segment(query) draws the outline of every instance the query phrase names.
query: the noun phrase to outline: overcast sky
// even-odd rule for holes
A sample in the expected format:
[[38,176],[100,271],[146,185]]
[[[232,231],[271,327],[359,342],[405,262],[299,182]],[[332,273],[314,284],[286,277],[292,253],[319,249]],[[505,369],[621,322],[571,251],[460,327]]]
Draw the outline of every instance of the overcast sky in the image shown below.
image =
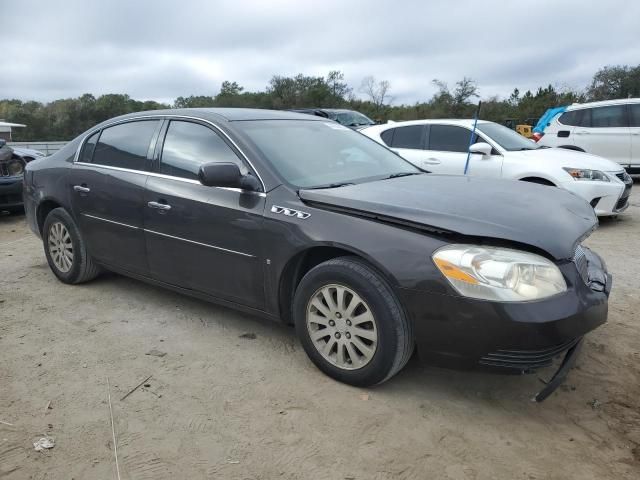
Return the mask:
[[0,0],[2,27],[0,31],[0,98],[32,99],[45,101],[88,93],[126,93],[135,98],[171,102],[178,96],[217,94],[222,80],[234,80],[249,90],[263,90],[272,75],[325,75],[332,69],[342,70],[356,93],[364,75],[389,80],[395,104],[426,100],[434,93],[431,81],[436,77],[452,85],[465,75],[477,81],[483,99],[493,95],[508,96],[515,86],[522,91],[548,84],[584,89],[597,69],[607,64],[640,64],[640,2],[610,0],[597,2],[546,0],[523,1],[456,1],[300,0],[228,1],[152,0],[60,1]]

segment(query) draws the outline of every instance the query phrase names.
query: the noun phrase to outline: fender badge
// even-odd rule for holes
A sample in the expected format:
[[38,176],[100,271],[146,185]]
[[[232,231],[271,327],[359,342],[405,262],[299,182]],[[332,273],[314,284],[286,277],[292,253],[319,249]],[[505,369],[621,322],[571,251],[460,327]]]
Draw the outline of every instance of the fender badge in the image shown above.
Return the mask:
[[284,207],[274,205],[270,208],[272,213],[281,214],[291,217],[295,217],[301,219],[305,219],[309,218],[312,214],[305,212],[296,210]]

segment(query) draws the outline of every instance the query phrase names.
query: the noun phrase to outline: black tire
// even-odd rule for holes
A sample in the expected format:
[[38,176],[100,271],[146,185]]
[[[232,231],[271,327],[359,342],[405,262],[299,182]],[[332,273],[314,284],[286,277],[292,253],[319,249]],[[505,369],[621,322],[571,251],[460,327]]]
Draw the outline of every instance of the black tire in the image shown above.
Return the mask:
[[[411,356],[414,346],[412,325],[392,290],[382,276],[375,270],[357,257],[339,257],[320,264],[309,271],[302,279],[295,292],[293,309],[296,331],[307,354],[315,365],[327,375],[339,381],[356,386],[364,387],[382,383],[398,373],[405,365]],[[312,340],[307,325],[307,307],[321,288],[331,285],[339,285],[344,286],[356,293],[365,301],[375,320],[377,331],[377,346],[373,355],[366,365],[356,369],[340,368],[323,357]]]
[[547,186],[556,187],[556,185],[549,181],[545,179],[537,177],[530,177],[526,178],[520,180],[522,181],[538,184]]
[[[47,216],[44,223],[42,238],[46,257],[49,265],[52,271],[61,282],[69,284],[77,284],[89,281],[98,276],[101,270],[99,266],[93,261],[87,251],[85,243],[75,222],[69,213],[63,208],[54,208]],[[52,227],[58,223],[62,224],[69,233],[72,250],[72,257],[71,266],[68,271],[64,271],[59,268],[54,261],[49,246],[49,240],[52,233]]]

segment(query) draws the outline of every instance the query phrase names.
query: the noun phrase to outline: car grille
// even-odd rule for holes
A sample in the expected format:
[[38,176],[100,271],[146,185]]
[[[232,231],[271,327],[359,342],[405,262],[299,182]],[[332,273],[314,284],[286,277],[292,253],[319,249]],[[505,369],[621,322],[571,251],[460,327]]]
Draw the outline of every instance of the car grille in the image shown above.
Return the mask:
[[521,371],[529,371],[549,366],[553,363],[553,359],[575,345],[581,338],[577,338],[568,342],[558,345],[538,350],[499,350],[496,352],[488,354],[482,357],[479,363],[486,366],[498,367],[514,369]]
[[581,245],[578,245],[575,250],[572,260],[576,267],[580,276],[585,283],[588,284],[588,263],[584,249]]
[[624,182],[626,181],[625,176],[625,171],[617,173],[614,175],[619,179]]

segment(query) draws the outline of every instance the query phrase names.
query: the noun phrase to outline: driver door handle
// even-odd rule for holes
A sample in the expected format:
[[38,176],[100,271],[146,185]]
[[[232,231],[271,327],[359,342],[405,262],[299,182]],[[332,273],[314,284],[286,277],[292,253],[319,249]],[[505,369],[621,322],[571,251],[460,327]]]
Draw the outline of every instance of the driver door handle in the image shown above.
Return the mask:
[[82,193],[88,193],[90,192],[90,188],[80,185],[74,185],[73,187],[74,191]]
[[171,209],[171,207],[169,204],[152,201],[151,201],[149,202],[148,203],[148,207],[152,208],[166,211]]
[[441,161],[439,159],[435,158],[428,158],[426,161],[425,159],[423,163],[431,165],[436,165],[441,164]]

